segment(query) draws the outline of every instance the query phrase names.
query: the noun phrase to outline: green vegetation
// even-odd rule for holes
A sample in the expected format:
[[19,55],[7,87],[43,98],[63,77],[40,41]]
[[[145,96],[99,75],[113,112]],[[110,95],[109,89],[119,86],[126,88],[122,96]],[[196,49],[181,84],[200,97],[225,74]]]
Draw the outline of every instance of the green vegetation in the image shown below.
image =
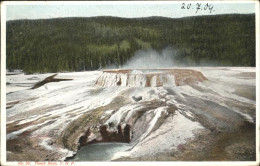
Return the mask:
[[131,19],[127,18],[107,17],[73,18],[44,19],[40,20],[19,20],[7,22],[7,69],[23,69],[26,73],[43,72],[74,71],[84,70],[94,70],[114,65],[118,67],[122,65],[133,56],[136,51],[142,49],[153,49],[160,51],[166,47],[171,47],[177,50],[176,61],[182,64],[191,65],[199,65],[212,64],[224,66],[255,66],[255,17],[253,14],[243,15],[223,15],[207,16],[189,17],[176,19],[159,17],[137,18]]

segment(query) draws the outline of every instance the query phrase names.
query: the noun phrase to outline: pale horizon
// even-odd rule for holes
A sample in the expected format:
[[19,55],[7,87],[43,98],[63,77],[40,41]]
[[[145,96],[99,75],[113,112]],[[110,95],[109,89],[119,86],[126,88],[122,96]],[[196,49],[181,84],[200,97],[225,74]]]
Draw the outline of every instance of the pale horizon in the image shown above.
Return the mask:
[[[6,7],[6,20],[17,20],[28,19],[32,20],[37,19],[67,18],[74,17],[91,17],[106,16],[126,18],[158,17],[177,18],[208,15],[236,14],[255,14],[255,3],[250,2],[240,3],[226,3],[220,2],[216,3],[210,2],[200,2],[201,4],[200,10],[196,14],[197,4],[199,2],[157,2],[149,3],[119,2],[99,3],[101,2],[71,3],[65,3],[67,2],[59,3],[26,3],[20,3],[5,3]],[[204,8],[207,3],[213,7],[212,12],[208,9],[204,11]],[[181,3],[185,3],[185,10],[180,8],[184,5]],[[187,9],[187,4],[191,3],[190,9]]]

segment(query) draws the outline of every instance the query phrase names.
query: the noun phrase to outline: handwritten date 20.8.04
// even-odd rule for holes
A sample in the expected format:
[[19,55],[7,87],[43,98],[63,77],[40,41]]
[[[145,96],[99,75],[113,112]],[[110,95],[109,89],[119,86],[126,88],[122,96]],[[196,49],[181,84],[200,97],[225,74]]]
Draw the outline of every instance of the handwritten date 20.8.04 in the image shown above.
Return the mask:
[[206,4],[199,3],[193,4],[189,3],[185,4],[187,3],[182,3],[181,8],[182,9],[195,10],[195,14],[196,14],[200,11],[204,10],[205,11],[209,11],[211,13],[215,11],[214,8],[215,7],[211,4],[206,3]]

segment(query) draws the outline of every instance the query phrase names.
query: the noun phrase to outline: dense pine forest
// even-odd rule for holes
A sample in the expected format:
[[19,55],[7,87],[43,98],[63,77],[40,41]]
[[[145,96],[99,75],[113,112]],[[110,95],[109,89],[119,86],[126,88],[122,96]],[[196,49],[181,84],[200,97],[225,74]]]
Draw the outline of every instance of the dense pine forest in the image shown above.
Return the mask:
[[230,15],[223,15],[188,17],[175,19],[171,18],[158,17],[136,18],[101,17],[44,19],[36,20],[16,20],[7,22],[7,69],[22,69],[27,73],[34,73],[91,70],[95,70],[112,66],[119,67],[126,63],[138,50],[154,49],[159,52],[168,47],[174,48],[176,51],[175,59],[178,63],[190,66],[216,65],[219,66],[255,66],[255,16],[252,14],[243,15],[234,14]]

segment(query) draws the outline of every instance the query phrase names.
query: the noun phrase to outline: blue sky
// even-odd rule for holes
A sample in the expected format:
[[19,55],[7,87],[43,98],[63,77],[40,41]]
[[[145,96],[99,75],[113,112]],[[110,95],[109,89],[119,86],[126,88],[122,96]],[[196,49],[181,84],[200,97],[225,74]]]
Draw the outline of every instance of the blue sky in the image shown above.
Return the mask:
[[17,2],[15,3],[6,3],[6,20],[29,19],[34,19],[66,17],[81,17],[104,16],[112,16],[132,18],[138,17],[161,16],[166,17],[177,18],[189,16],[206,15],[224,14],[231,13],[255,13],[255,4],[247,2],[248,3],[243,3],[239,2],[235,3],[229,3],[217,2],[218,3],[209,2],[207,3],[214,7],[211,13],[208,9],[204,11],[204,8],[207,2],[201,2],[200,10],[196,14],[197,2],[189,2],[185,1],[185,8],[187,8],[188,3],[192,3],[190,9],[186,9],[181,9],[183,2],[167,2],[162,2],[98,2],[90,2],[70,3],[66,2],[60,3],[27,3],[26,4]]

